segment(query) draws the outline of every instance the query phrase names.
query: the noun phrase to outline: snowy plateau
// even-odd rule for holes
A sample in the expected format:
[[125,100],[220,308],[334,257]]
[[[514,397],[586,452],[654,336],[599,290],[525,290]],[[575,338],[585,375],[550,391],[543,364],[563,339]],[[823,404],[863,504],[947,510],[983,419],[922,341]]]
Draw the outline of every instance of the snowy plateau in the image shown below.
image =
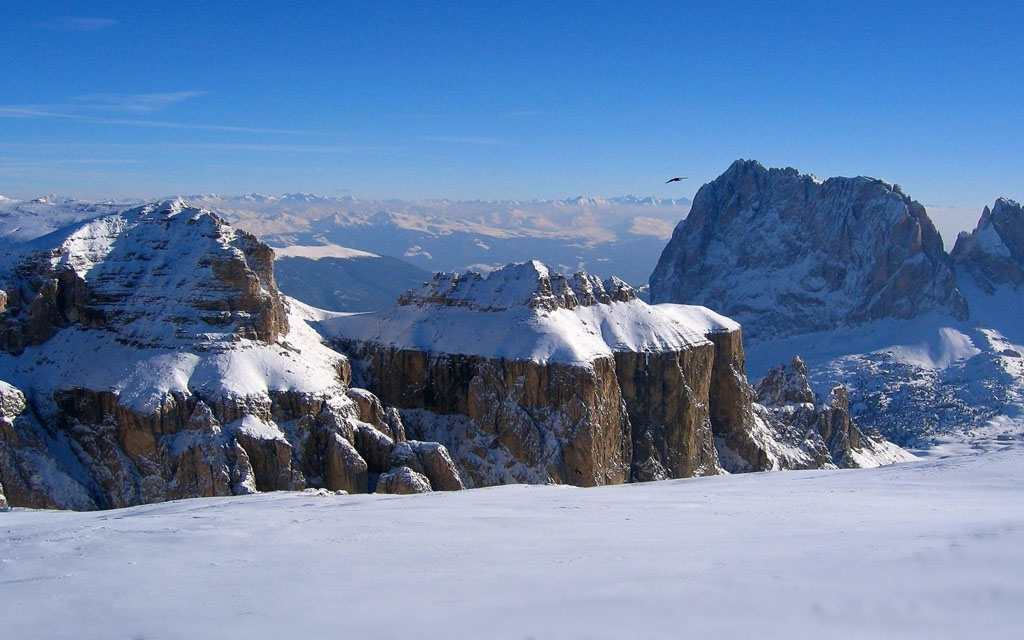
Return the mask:
[[[1001,197],[948,254],[926,212],[897,186],[865,177],[826,180],[740,160],[688,202],[633,198],[485,203],[372,201],[305,195],[190,196],[159,203],[0,200],[0,492],[12,506],[0,515],[0,610],[6,638],[352,637],[673,638],[693,634],[770,637],[1015,637],[1024,621],[1024,223],[1020,204]],[[639,286],[650,274],[650,304]]]

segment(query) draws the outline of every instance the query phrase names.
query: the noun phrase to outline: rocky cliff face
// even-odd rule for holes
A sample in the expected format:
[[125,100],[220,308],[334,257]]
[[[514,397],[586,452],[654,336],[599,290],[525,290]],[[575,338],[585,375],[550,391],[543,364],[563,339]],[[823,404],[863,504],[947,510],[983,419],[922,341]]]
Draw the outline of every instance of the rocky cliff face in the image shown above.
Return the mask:
[[345,357],[323,346],[300,309],[279,294],[273,279],[271,250],[248,234],[237,232],[214,215],[177,201],[142,207],[91,221],[13,248],[0,271],[7,302],[1,316],[3,335],[0,369],[8,380],[0,384],[0,482],[10,505],[82,509],[115,507],[180,498],[312,487],[351,492],[372,491],[379,476],[403,465],[426,469],[427,488],[461,489],[461,478],[447,454],[437,443],[408,442],[399,416],[366,391],[350,388],[350,367]]
[[971,277],[984,292],[992,294],[999,285],[1008,285],[1016,290],[1024,280],[1024,213],[1020,204],[1005,198],[999,198],[991,209],[986,206],[976,227],[970,234],[961,232],[951,253],[954,263]]
[[[555,482],[586,486],[719,472],[707,415],[707,398],[712,354],[711,343],[684,324],[653,316],[628,285],[614,278],[604,281],[581,273],[567,278],[536,262],[508,266],[490,274],[440,274],[420,291],[406,293],[391,312],[328,319],[322,325],[354,361],[357,378],[386,402],[401,408],[410,433],[445,443],[474,487],[505,482]],[[608,344],[625,345],[644,339],[636,329],[664,321],[661,349],[614,349]]]
[[399,407],[409,434],[445,443],[465,478],[474,486],[511,482],[558,482],[589,485],[707,475],[728,471],[748,471],[832,464],[827,452],[819,464],[795,443],[779,439],[781,421],[766,421],[743,372],[743,349],[739,325],[702,307],[645,304],[621,281],[602,282],[583,273],[567,278],[536,262],[509,266],[489,274],[440,274],[420,291],[407,293],[391,311],[356,315],[326,315],[319,328],[352,358],[355,378],[388,404]]
[[652,301],[706,305],[741,322],[747,337],[760,339],[818,331],[862,323],[879,318],[910,318],[939,309],[961,319],[967,316],[966,304],[956,285],[950,260],[943,250],[941,238],[922,207],[895,186],[872,178],[832,178],[823,182],[792,169],[767,169],[755,161],[737,160],[725,173],[699,189],[688,217],[677,226],[650,279]]
[[[556,363],[542,364],[519,360],[504,360],[465,354],[440,354],[345,340],[339,344],[356,362],[357,377],[387,404],[405,409],[403,416],[410,435],[443,442],[452,451],[474,487],[504,482],[553,482],[585,486],[621,483],[629,479],[631,452],[626,407],[616,381],[614,359],[598,358],[588,367]],[[460,441],[451,438],[433,425],[445,416],[465,418],[469,431]]]

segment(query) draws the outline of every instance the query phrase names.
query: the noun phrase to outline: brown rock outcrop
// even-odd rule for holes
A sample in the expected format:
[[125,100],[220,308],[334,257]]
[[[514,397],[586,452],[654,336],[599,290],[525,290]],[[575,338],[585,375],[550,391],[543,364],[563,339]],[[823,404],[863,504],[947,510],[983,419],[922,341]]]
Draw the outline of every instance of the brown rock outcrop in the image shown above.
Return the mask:
[[[191,497],[234,495],[258,491],[299,490],[309,487],[363,494],[369,490],[371,473],[384,473],[406,461],[394,460],[395,442],[386,434],[355,418],[358,409],[331,396],[321,397],[278,391],[271,398],[202,398],[195,396],[169,395],[156,413],[142,414],[119,403],[116,394],[79,389],[66,390],[55,395],[56,410],[49,424],[69,442],[79,464],[74,475],[60,466],[21,393],[8,385],[1,394],[5,415],[0,421],[0,481],[5,483],[5,494],[12,505],[49,508],[109,508]],[[441,491],[463,489],[459,473],[444,447],[436,443],[414,442],[410,450],[419,468]],[[53,477],[60,479],[60,486],[53,485]]]
[[723,329],[710,331],[706,336],[714,344],[714,357],[709,397],[711,423],[722,465],[729,472],[765,471],[773,468],[768,453],[768,445],[763,430],[759,429],[754,410],[754,392],[745,375],[745,357],[742,341],[742,332],[739,328],[732,330]]
[[426,493],[432,491],[430,482],[424,475],[413,470],[408,467],[402,466],[379,476],[375,492],[381,494],[409,494]]
[[649,353],[615,352],[616,378],[627,408],[633,445],[632,460],[632,479],[640,481],[719,474],[721,469],[714,445],[709,409],[714,353],[713,344],[704,344],[686,350]]
[[[356,367],[364,382],[384,403],[404,409],[423,409],[437,415],[456,414],[470,418],[479,431],[472,436],[488,440],[490,447],[501,450],[524,465],[517,481],[550,481],[587,486],[625,482],[628,478],[631,455],[627,415],[616,380],[614,362],[609,358],[598,360],[593,367],[498,360],[469,355],[437,354],[345,341],[341,346],[357,360]],[[441,432],[429,432],[407,420],[405,428],[439,439]],[[473,485],[491,484],[488,478],[476,473]]]
[[393,449],[387,466],[391,468],[408,467],[428,478],[431,486],[434,490],[445,491],[460,490],[465,488],[457,468],[445,446],[435,442],[414,441],[397,442]]

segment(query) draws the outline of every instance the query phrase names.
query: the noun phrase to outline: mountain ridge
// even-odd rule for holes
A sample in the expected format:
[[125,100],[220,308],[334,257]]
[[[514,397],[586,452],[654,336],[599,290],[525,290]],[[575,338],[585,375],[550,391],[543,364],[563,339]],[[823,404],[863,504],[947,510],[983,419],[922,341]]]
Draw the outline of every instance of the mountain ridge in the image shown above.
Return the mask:
[[[1019,315],[1024,309],[1019,287],[1024,271],[1024,224],[1018,203],[1002,197],[991,208],[986,207],[973,233],[962,233],[950,254],[945,253],[925,211],[894,185],[871,178],[818,179],[791,169],[766,169],[754,161],[737,161],[721,176],[698,191],[691,217],[680,223],[652,278],[652,298],[699,303],[736,312],[750,338],[747,344],[753,377],[764,375],[772,366],[798,355],[806,360],[812,384],[824,393],[837,381],[849,389],[851,412],[863,428],[876,429],[895,442],[936,454],[965,447],[994,448],[1024,439],[1024,370],[1020,356],[1024,351]],[[884,279],[859,278],[860,285],[838,299],[794,276],[821,274],[821,282],[829,282],[829,268],[844,278],[850,268],[870,275],[881,264]],[[896,313],[856,314],[850,298],[867,310],[885,295],[890,286]],[[819,211],[807,205],[830,182],[856,188],[837,191],[829,206]],[[823,250],[806,233],[831,220],[838,220]],[[760,216],[770,216],[770,231],[758,237],[735,221],[757,228]],[[798,227],[775,228],[784,219],[799,219]],[[909,262],[911,277],[900,283],[898,276]],[[866,202],[856,198],[866,190],[875,195]],[[852,219],[861,233],[846,233]],[[760,257],[762,261],[736,259],[731,255]],[[706,259],[708,255],[724,257],[715,263]],[[684,281],[692,286],[667,286]]]

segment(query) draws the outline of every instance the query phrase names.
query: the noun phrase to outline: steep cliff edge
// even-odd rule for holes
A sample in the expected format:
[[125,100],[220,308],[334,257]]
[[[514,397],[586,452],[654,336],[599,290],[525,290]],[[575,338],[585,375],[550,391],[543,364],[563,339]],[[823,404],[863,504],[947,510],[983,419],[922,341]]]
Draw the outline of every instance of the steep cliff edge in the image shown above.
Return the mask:
[[793,468],[804,457],[797,444],[780,440],[771,425],[754,413],[754,393],[745,379],[739,325],[702,307],[669,304],[648,306],[621,280],[602,281],[582,273],[567,278],[537,262],[510,265],[489,274],[440,274],[418,292],[408,292],[392,310],[363,314],[322,314],[319,329],[352,358],[355,379],[389,404],[400,408],[409,433],[445,443],[466,478],[475,486],[508,482],[563,482],[586,485],[707,475],[722,472]]
[[[0,313],[3,416],[0,420],[0,479],[10,505],[71,508],[107,508],[179,498],[314,487],[355,492],[371,491],[378,475],[390,471],[392,453],[406,437],[397,415],[387,413],[370,394],[349,388],[350,367],[345,357],[325,347],[308,324],[303,307],[280,296],[273,279],[271,250],[252,236],[233,229],[216,216],[177,200],[98,218],[10,248],[0,269],[0,286],[8,295]],[[462,486],[453,464],[436,476],[441,484]],[[408,444],[415,455],[425,448]]]
[[388,403],[401,408],[409,431],[445,443],[475,486],[505,482],[561,482],[585,486],[719,472],[708,420],[707,395],[714,347],[698,332],[637,300],[634,290],[616,278],[603,281],[582,273],[566,278],[536,261],[506,267],[489,274],[440,274],[418,291],[403,295],[394,309],[380,313],[326,316],[320,328],[353,358],[356,378]]
[[677,226],[650,279],[652,301],[706,305],[740,321],[748,338],[766,339],[855,325],[882,318],[913,318],[936,310],[964,319],[968,308],[956,284],[950,260],[943,250],[941,238],[923,208],[895,186],[873,178],[831,178],[823,182],[792,169],[767,169],[755,161],[738,160],[715,180],[700,187],[689,215]]

